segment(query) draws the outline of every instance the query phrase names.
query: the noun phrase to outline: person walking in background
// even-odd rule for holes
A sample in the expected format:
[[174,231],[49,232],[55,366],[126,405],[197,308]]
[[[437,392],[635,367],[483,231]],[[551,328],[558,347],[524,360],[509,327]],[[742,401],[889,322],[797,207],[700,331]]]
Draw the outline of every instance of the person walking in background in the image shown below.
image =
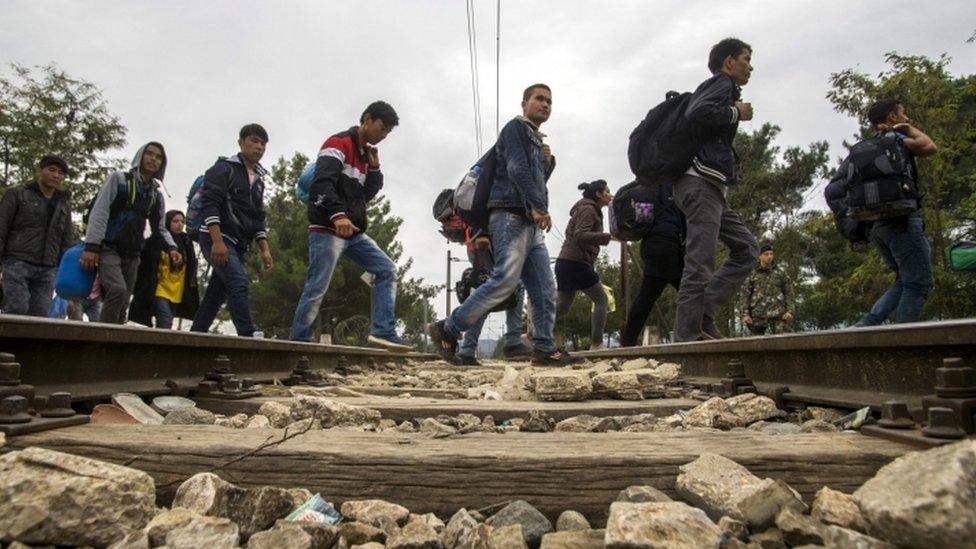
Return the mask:
[[658,185],[658,203],[665,205],[656,214],[650,231],[641,241],[640,252],[643,263],[643,274],[640,288],[631,306],[625,326],[621,332],[620,343],[623,348],[638,345],[641,332],[654,305],[668,285],[679,291],[684,262],[684,242],[686,230],[684,216],[674,203],[673,196],[673,185],[670,181]]
[[606,292],[594,267],[599,255],[601,246],[609,244],[612,235],[604,231],[602,209],[611,203],[613,196],[605,180],[597,180],[589,183],[582,183],[577,188],[583,192],[583,197],[570,209],[570,218],[565,231],[565,238],[555,265],[555,272],[557,287],[556,323],[565,318],[571,307],[578,291],[588,296],[593,301],[593,310],[591,315],[590,350],[603,348],[603,335],[607,317],[608,299]]
[[129,314],[129,320],[152,327],[152,317],[155,317],[155,328],[172,329],[174,316],[192,320],[196,313],[199,303],[199,293],[197,283],[197,262],[192,240],[184,231],[185,216],[183,212],[176,210],[166,212],[166,226],[184,261],[181,265],[173,265],[166,250],[167,244],[161,235],[154,235],[147,241],[143,250]]
[[145,226],[148,219],[153,234],[158,235],[165,241],[167,254],[174,265],[182,264],[183,258],[165,225],[165,200],[159,188],[165,174],[167,159],[163,145],[157,142],[149,142],[138,150],[134,156],[129,170],[112,172],[100,189],[88,213],[85,246],[80,262],[83,268],[90,271],[97,267],[103,301],[100,322],[122,324],[126,322],[126,313],[134,286],[144,239]]
[[35,180],[25,185],[7,190],[0,201],[0,254],[3,270],[2,286],[3,292],[3,313],[46,317],[51,308],[59,262],[65,251],[71,246],[73,239],[70,202],[70,193],[60,188],[68,172],[67,163],[58,156],[48,155],[41,158],[35,170]]

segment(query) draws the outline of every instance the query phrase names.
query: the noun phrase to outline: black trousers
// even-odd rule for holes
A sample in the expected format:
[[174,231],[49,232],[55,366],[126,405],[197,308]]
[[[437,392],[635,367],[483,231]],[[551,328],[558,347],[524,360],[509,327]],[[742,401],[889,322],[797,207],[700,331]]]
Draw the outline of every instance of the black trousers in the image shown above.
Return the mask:
[[644,275],[641,285],[638,293],[630,308],[625,328],[621,331],[620,344],[625,347],[637,345],[637,340],[655,303],[669,284],[677,290],[680,284],[680,279],[667,279]]

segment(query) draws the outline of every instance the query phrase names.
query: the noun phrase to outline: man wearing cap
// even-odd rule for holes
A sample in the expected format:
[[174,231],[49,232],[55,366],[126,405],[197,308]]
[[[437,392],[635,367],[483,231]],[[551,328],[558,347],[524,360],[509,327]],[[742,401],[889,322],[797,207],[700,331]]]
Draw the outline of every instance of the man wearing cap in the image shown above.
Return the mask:
[[740,308],[743,322],[753,335],[768,335],[792,332],[795,308],[795,296],[793,283],[788,276],[774,261],[774,252],[771,245],[767,244],[762,246],[758,264],[746,280],[740,298]]
[[70,202],[70,192],[59,189],[68,171],[67,163],[60,157],[49,155],[42,157],[35,171],[35,181],[20,187],[8,189],[0,201],[0,257],[3,269],[3,298],[2,309],[3,313],[46,317],[51,307],[57,271],[61,256],[73,242]]

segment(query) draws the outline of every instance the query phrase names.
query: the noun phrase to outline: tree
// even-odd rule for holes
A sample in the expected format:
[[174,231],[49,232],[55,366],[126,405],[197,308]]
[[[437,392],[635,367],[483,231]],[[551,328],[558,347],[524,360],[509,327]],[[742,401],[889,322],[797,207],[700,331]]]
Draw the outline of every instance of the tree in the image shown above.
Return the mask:
[[124,165],[108,153],[124,145],[126,130],[117,116],[110,113],[98,87],[89,82],[72,77],[52,64],[32,69],[12,63],[12,78],[0,77],[0,190],[24,183],[34,178],[34,168],[42,155],[57,154],[66,160],[71,170],[68,186],[72,192],[72,208],[80,212],[103,181],[107,171]]
[[[250,275],[257,283],[251,285],[251,306],[255,321],[269,336],[288,338],[295,308],[305,283],[308,265],[307,206],[294,196],[294,185],[309,159],[300,152],[288,159],[281,157],[271,168],[266,200],[268,238],[275,260],[275,268],[265,274],[260,268],[260,258],[255,255],[248,262]],[[369,223],[368,233],[397,265],[398,282],[396,316],[402,324],[405,338],[416,344],[423,340],[423,306],[437,290],[420,280],[406,276],[413,260],[402,261],[402,246],[396,238],[403,219],[392,215],[389,200],[380,195],[370,203],[367,212]],[[319,320],[322,332],[331,334],[337,324],[355,317],[368,319],[370,314],[370,289],[360,278],[363,271],[348,259],[340,259],[320,309]],[[363,343],[358,340],[345,343]]]
[[853,69],[847,69],[831,75],[830,81],[832,88],[827,96],[837,111],[856,117],[862,127],[854,139],[862,139],[875,133],[866,119],[868,105],[882,98],[897,98],[902,101],[914,123],[929,135],[939,147],[938,154],[918,162],[920,182],[924,192],[922,213],[932,247],[935,279],[935,287],[926,307],[926,315],[937,319],[976,315],[976,281],[972,275],[949,271],[943,252],[949,243],[959,239],[976,237],[976,106],[976,75],[953,76],[948,69],[951,59],[945,55],[935,58],[888,53],[885,58],[890,68],[874,77]]

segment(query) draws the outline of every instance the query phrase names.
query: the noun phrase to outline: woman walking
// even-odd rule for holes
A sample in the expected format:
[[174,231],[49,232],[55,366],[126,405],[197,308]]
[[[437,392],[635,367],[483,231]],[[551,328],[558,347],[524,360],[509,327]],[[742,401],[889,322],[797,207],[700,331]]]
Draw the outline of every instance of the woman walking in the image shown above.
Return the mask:
[[583,191],[583,197],[570,210],[570,219],[565,232],[565,239],[555,265],[555,272],[557,284],[557,297],[556,316],[557,324],[571,308],[577,291],[581,291],[592,300],[594,307],[591,316],[591,350],[601,348],[606,321],[608,300],[605,290],[594,268],[601,246],[607,245],[611,239],[611,234],[604,232],[602,208],[610,203],[613,197],[605,180],[598,180],[581,184],[577,187]]
[[166,225],[183,259],[181,264],[175,265],[171,263],[166,243],[161,235],[153,235],[146,243],[142,251],[137,278],[129,311],[129,320],[152,327],[152,317],[155,317],[155,328],[171,329],[174,317],[193,319],[199,304],[199,293],[196,280],[197,262],[192,240],[184,231],[185,215],[177,210],[170,210],[165,215]]
[[638,338],[655,303],[669,284],[678,290],[683,270],[685,219],[680,210],[675,206],[672,195],[672,183],[659,184],[658,203],[665,205],[655,217],[651,230],[642,240],[640,249],[644,267],[641,287],[630,308],[626,325],[621,332],[620,343],[622,347],[638,345]]

